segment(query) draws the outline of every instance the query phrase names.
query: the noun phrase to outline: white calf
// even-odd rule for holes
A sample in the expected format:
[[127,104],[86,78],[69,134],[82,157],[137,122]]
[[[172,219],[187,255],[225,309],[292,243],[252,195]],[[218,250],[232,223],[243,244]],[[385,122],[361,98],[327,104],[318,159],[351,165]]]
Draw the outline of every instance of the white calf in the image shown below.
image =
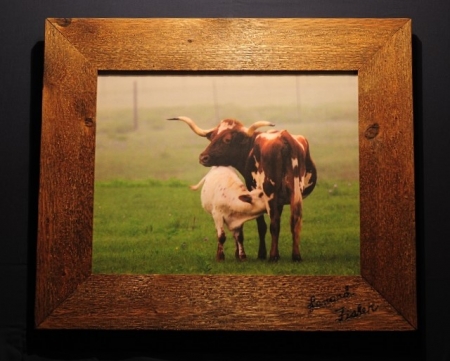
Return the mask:
[[214,220],[218,238],[218,247],[216,257],[218,261],[225,259],[223,245],[226,239],[224,228],[225,223],[232,233],[236,243],[236,248],[235,255],[237,259],[244,260],[246,256],[243,244],[243,226],[244,222],[257,218],[266,211],[266,207],[262,190],[258,189],[248,191],[233,167],[216,166],[212,168],[202,180],[196,185],[190,188],[196,190],[203,184],[201,195],[201,202],[204,209],[211,214]]

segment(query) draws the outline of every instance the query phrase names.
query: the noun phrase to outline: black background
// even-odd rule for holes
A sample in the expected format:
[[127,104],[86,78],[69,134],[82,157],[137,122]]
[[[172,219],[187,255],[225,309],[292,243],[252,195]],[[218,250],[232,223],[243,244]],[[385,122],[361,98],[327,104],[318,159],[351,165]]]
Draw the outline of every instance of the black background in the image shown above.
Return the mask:
[[[449,166],[447,145],[450,132],[450,2],[446,0],[313,0],[193,0],[189,1],[173,0],[77,0],[18,0],[3,2],[0,11],[0,85],[0,211],[0,360],[146,360],[250,360],[298,360],[450,360],[450,272],[449,205],[450,185],[445,176]],[[46,17],[308,17],[412,17],[413,31],[413,57],[417,201],[419,312],[420,329],[416,332],[400,333],[313,333],[291,332],[285,333],[233,332],[106,332],[64,331],[37,332],[32,328],[37,200],[44,23]]]

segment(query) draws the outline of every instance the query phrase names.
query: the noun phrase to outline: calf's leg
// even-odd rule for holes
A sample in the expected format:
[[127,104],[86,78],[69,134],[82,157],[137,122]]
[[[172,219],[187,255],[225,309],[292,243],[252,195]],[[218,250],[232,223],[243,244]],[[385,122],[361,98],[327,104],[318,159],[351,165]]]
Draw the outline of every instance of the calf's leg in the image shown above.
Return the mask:
[[224,261],[225,259],[224,248],[223,246],[226,240],[226,236],[224,230],[222,229],[218,231],[218,246],[216,254],[216,260],[219,261]]
[[216,255],[216,259],[217,261],[221,261],[225,260],[224,247],[223,247],[226,240],[226,236],[224,230],[224,224],[222,216],[220,214],[213,211],[212,214],[214,221],[218,239],[218,245]]
[[244,242],[243,227],[244,226],[241,226],[233,231],[233,235],[235,240],[236,247],[235,254],[236,259],[243,261],[246,260],[246,256],[243,243]]

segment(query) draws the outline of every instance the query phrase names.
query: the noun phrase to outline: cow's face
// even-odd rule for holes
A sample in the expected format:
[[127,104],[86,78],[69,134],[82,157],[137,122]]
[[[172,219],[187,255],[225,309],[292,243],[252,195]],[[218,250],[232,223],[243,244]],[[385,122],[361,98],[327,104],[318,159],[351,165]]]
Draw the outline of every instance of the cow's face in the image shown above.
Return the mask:
[[249,152],[248,147],[252,138],[241,128],[237,127],[237,128],[226,129],[215,134],[209,138],[211,142],[205,150],[199,155],[199,162],[203,165],[208,167],[211,166],[232,166],[236,167],[245,159]]
[[200,154],[199,159],[200,163],[205,166],[221,165],[226,166],[232,165],[240,170],[245,162],[256,130],[260,127],[267,126],[274,126],[273,123],[266,121],[258,121],[254,123],[248,128],[244,127],[240,122],[234,119],[225,119],[220,122],[218,126],[208,130],[200,128],[192,119],[184,116],[174,117],[167,120],[177,120],[185,122],[191,128],[193,132],[200,136],[205,137],[212,143]]

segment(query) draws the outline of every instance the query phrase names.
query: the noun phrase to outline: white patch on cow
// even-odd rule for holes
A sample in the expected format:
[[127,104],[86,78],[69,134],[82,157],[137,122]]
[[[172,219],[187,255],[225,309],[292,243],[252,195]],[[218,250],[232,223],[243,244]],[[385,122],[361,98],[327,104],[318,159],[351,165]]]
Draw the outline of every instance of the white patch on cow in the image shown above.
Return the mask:
[[[266,211],[269,215],[270,214],[270,210],[269,201],[274,198],[274,193],[269,196],[264,192],[263,185],[266,178],[264,171],[258,172],[259,171],[255,172],[252,172],[252,176],[254,181],[255,181],[255,188],[258,189],[262,190],[264,195],[264,199]],[[270,179],[266,179],[273,185],[275,185],[275,182]]]
[[259,163],[256,158],[256,156],[253,156],[255,162],[255,166],[258,170],[259,166]]
[[269,201],[273,199],[274,195],[275,194],[271,194],[269,198],[264,192],[264,198],[267,215],[268,213],[270,216],[270,208]]
[[236,124],[235,123],[221,122],[219,126],[217,132],[217,134],[219,134],[223,131],[227,130],[228,129],[232,129],[234,128]]
[[[294,177],[294,202],[296,203],[300,203],[301,201],[301,195],[303,191],[304,183],[304,178],[302,175],[301,179],[297,176],[298,177]],[[299,166],[298,158],[293,158],[291,159],[292,167],[293,169]]]
[[268,140],[273,140],[279,138],[280,136],[281,131],[277,130],[270,130],[266,132],[263,132],[257,136]]
[[[246,255],[245,254],[245,253],[242,243],[240,243],[237,241],[235,241],[238,252],[240,258],[241,258]],[[235,238],[239,235],[238,234],[237,235],[235,231],[235,234],[233,235]]]
[[308,174],[307,172],[304,178],[304,187],[305,189],[309,187],[314,184],[311,181],[310,183],[311,176],[312,178],[312,174],[310,171]]

